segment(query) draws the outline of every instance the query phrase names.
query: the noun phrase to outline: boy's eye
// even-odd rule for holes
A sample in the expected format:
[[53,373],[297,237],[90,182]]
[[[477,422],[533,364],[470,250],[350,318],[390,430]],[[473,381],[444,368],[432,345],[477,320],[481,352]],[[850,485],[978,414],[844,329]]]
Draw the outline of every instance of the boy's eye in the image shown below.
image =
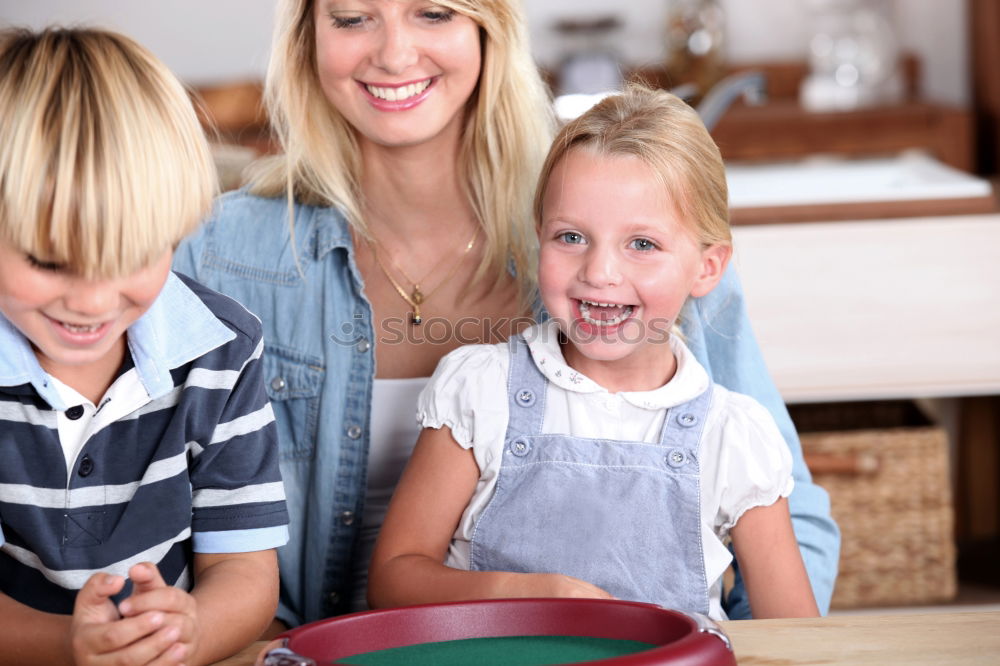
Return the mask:
[[34,268],[46,271],[58,271],[62,269],[63,265],[58,263],[41,260],[30,254],[25,254],[26,258],[29,264]]
[[556,237],[566,243],[573,244],[580,244],[584,242],[583,236],[577,232],[563,232]]
[[650,251],[656,249],[656,244],[651,240],[644,238],[638,238],[631,241],[630,246],[633,249],[641,251]]

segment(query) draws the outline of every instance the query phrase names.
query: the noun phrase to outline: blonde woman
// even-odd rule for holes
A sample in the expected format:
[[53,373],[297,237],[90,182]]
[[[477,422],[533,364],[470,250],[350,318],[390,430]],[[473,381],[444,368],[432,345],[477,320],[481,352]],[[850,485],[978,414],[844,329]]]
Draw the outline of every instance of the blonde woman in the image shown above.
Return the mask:
[[[279,5],[274,48],[267,84],[268,104],[286,153],[254,171],[248,189],[222,197],[209,224],[178,250],[175,267],[240,300],[263,319],[267,344],[264,361],[281,440],[283,473],[289,495],[292,539],[280,554],[282,576],[279,621],[292,625],[365,607],[367,563],[390,496],[419,432],[414,417],[416,398],[441,357],[461,344],[499,342],[528,322],[532,313],[535,240],[531,211],[531,194],[553,130],[551,104],[530,55],[518,0],[283,0]],[[728,276],[709,302],[688,308],[686,329],[694,351],[720,373],[715,380],[754,395],[776,413],[794,455],[797,486],[791,500],[799,540],[821,604],[828,600],[836,567],[838,538],[823,491],[810,484],[792,425],[762,363],[747,322],[738,285]]]

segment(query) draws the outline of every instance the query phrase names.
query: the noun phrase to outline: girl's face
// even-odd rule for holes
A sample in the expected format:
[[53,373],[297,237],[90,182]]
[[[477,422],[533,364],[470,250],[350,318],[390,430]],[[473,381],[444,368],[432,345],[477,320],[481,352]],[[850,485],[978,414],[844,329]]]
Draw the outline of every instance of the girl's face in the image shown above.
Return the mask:
[[102,367],[111,361],[117,367],[124,348],[124,334],[127,328],[146,312],[161,291],[169,273],[172,254],[169,250],[147,267],[129,276],[105,280],[90,280],[68,273],[57,266],[40,262],[4,241],[0,241],[0,311],[32,344],[41,366],[51,375],[63,379],[68,371],[74,374],[89,367]]
[[595,364],[624,363],[647,370],[662,367],[672,373],[673,361],[664,343],[688,295],[702,296],[718,283],[730,250],[716,246],[705,249],[679,215],[651,168],[634,156],[605,156],[578,148],[570,150],[554,167],[544,193],[540,237],[539,287],[545,307],[572,343],[565,348],[567,363],[594,378]]
[[317,62],[321,86],[327,98],[364,139],[385,147],[419,145],[441,135],[446,128],[452,128],[458,137],[465,106],[478,82],[481,66],[479,27],[472,19],[445,7],[423,0],[315,0]]

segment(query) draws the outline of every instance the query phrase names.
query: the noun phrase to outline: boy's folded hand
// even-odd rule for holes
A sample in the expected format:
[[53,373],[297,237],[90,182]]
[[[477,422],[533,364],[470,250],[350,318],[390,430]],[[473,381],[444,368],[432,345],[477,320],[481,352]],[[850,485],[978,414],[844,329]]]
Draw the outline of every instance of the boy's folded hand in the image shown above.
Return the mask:
[[180,657],[174,658],[170,647],[175,645],[180,633],[175,627],[165,626],[165,614],[158,611],[146,612],[123,619],[109,597],[122,591],[125,581],[122,577],[98,572],[90,577],[78,593],[74,609],[70,635],[71,646],[75,664],[147,664],[159,659],[158,664],[179,663]]
[[187,592],[179,588],[167,585],[163,580],[158,568],[153,563],[145,562],[133,566],[129,571],[129,576],[133,583],[133,594],[119,604],[118,610],[124,618],[129,619],[152,614],[161,614],[163,626],[176,636],[174,645],[170,647],[167,664],[189,660],[195,654],[198,642],[197,604],[195,598]]

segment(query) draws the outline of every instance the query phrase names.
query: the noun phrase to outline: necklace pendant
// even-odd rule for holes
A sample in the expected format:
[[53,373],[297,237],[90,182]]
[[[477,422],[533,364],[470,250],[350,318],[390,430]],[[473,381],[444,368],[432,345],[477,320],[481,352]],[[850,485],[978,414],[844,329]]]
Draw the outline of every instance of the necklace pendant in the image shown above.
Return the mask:
[[411,325],[420,325],[422,322],[422,318],[419,312],[410,312],[410,321]]
[[419,305],[424,301],[424,296],[417,285],[414,285],[413,289],[411,293],[411,299],[413,303]]

